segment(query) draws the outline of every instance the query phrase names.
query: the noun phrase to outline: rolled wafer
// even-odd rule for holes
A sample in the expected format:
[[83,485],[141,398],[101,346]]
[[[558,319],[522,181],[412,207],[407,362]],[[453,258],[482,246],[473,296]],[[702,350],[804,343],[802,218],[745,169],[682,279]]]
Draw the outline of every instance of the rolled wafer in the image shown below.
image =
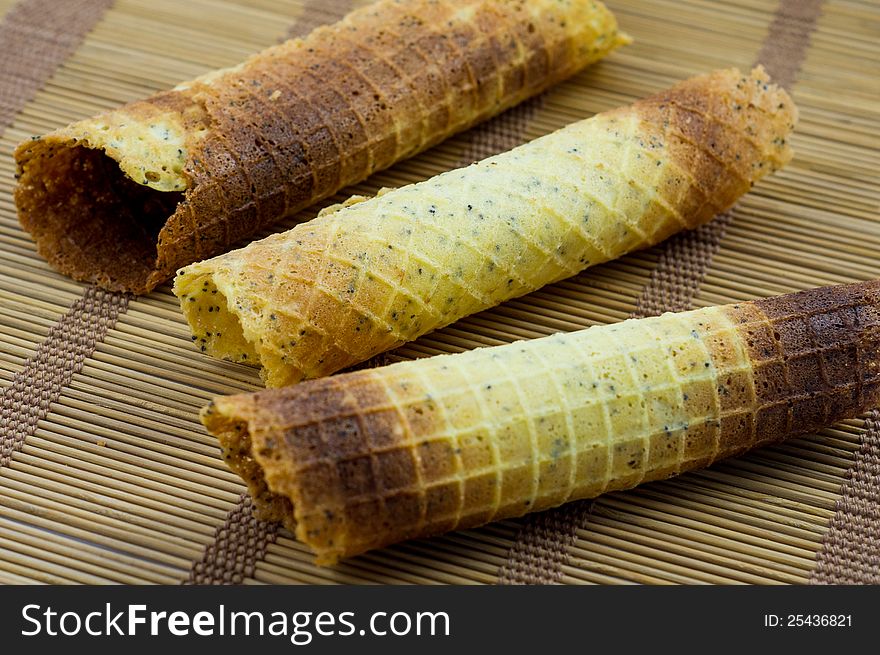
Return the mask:
[[880,281],[816,289],[767,299],[641,319],[543,338],[353,372],[276,390],[218,398],[202,412],[202,421],[219,439],[227,462],[247,483],[264,518],[283,521],[323,564],[402,540],[471,527],[664,478],[859,414],[880,402]]
[[594,0],[383,0],[353,12],[338,23],[259,53],[237,67],[212,73],[162,93],[56,131],[21,145],[16,152],[20,180],[15,193],[21,224],[34,236],[40,252],[59,272],[112,289],[144,293],[171,276],[178,267],[217,254],[275,220],[292,213],[546,89],[628,41],[605,6]]
[[574,124],[501,155],[367,200],[355,199],[289,231],[181,270],[173,285],[198,346],[211,355],[260,365],[267,386],[279,386],[338,371],[463,317],[663,239],[679,230],[695,227],[728,208],[760,178],[788,162],[791,156],[787,140],[797,112],[787,93],[771,84],[762,68],[744,76],[734,68],[690,79],[654,96]]

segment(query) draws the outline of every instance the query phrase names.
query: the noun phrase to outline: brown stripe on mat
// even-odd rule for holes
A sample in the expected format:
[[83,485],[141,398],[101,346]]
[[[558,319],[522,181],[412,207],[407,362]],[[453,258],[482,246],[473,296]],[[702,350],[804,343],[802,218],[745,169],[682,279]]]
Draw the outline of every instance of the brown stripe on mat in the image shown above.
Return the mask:
[[[279,527],[277,523],[267,523],[256,518],[253,514],[253,502],[244,492],[233,507],[229,510],[223,523],[216,529],[212,539],[206,546],[199,560],[194,561],[188,576],[181,584],[240,584],[245,578],[253,576],[255,565],[265,557],[268,546],[276,541]],[[350,0],[308,0],[298,20],[288,29],[287,38],[299,37],[307,34],[317,27],[337,21],[353,9],[354,3]]]
[[12,7],[0,23],[0,52],[3,58],[3,65],[0,69],[0,131],[4,131],[11,123],[15,116],[43,85],[57,68],[74,50],[112,4],[114,0],[23,0]]
[[[646,317],[669,311],[682,311],[690,308],[693,300],[734,216],[735,209],[718,216],[711,222],[695,230],[677,235],[663,244],[658,263],[637,301],[631,317]],[[577,531],[587,523],[593,501],[581,501],[525,517],[505,562],[498,570],[498,584],[552,584],[560,581],[569,558],[568,550],[575,542]],[[756,61],[764,65],[773,80],[788,88],[793,84],[808,49],[810,35],[821,12],[822,0],[780,0]]]
[[695,230],[683,233],[672,239],[662,251],[657,266],[652,272],[649,282],[640,295],[631,316],[637,318],[656,316],[668,311],[684,311],[691,308],[692,301],[702,282],[703,278],[720,246],[727,228],[733,220],[733,213],[729,211],[719,215],[711,222]]
[[821,13],[824,0],[781,0],[756,61],[763,64],[774,81],[787,88],[793,85],[808,50],[811,34]]
[[810,584],[880,584],[880,411],[874,409],[866,422],[866,430],[860,439],[861,445],[848,472],[828,531],[824,536],[821,549],[817,554],[817,565],[810,575]]
[[[13,454],[20,449],[65,387],[94,350],[95,344],[103,338],[127,303],[127,299],[90,288],[50,330],[48,335],[0,395],[0,468],[9,465]],[[67,2],[52,0],[23,0],[12,7],[0,22],[0,55],[5,63],[0,70],[0,132],[4,132],[17,115],[79,44],[112,4],[112,0],[74,0]]]
[[187,585],[198,584],[198,585],[241,584],[245,578],[252,577],[257,563],[264,559],[269,545],[275,542],[280,525],[278,523],[259,520],[254,515],[254,506],[251,497],[244,491],[226,515],[224,522],[215,530],[212,540],[206,545],[200,559],[194,561],[187,578],[180,583]]
[[498,583],[506,585],[539,585],[560,583],[569,558],[568,549],[574,544],[576,537],[576,529],[587,522],[594,506],[591,501],[582,501],[569,503],[553,510],[530,515],[525,520],[508,552],[508,558],[498,573]]
[[89,287],[81,298],[75,301],[66,314],[51,328],[47,337],[37,348],[35,354],[27,360],[22,370],[15,374],[11,385],[3,389],[0,416],[0,467],[9,465],[13,454],[22,448],[27,438],[33,434],[39,421],[47,415],[51,406],[94,351],[96,344],[104,339],[108,331],[115,323],[120,312],[125,311],[128,300],[126,296]]
[[472,129],[466,133],[467,145],[462,155],[457,163],[457,167],[467,166],[476,161],[504,152],[522,144],[524,138],[530,122],[543,106],[545,96],[542,94],[526,101],[512,108],[503,114]]
[[194,564],[188,578],[183,584],[241,584],[245,578],[253,577],[256,564],[264,558],[269,544],[274,543],[279,524],[261,521],[255,518],[253,501],[247,493],[242,493],[238,501],[227,515],[226,520],[216,531],[213,539],[206,547],[203,557]]
[[336,22],[352,10],[355,4],[354,0],[308,0],[300,16],[289,28],[286,35],[286,39],[305,36],[318,27]]

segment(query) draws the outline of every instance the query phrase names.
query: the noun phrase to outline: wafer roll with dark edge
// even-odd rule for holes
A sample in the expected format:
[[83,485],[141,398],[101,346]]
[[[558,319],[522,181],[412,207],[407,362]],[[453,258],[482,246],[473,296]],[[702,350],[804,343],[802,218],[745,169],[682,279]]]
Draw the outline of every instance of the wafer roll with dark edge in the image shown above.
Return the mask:
[[204,424],[218,437],[228,464],[245,479],[264,518],[282,521],[326,563],[398,541],[476,526],[678,474],[786,437],[813,431],[877,405],[880,400],[880,282],[865,282],[597,327],[576,332],[343,374],[277,390],[218,398],[201,413]]
[[214,356],[260,365],[267,386],[280,386],[338,371],[456,320],[640,248],[649,247],[679,230],[694,228],[730,206],[756,182],[791,159],[788,137],[796,119],[796,109],[785,91],[774,86],[759,67],[747,75],[731,68],[692,78],[654,96],[571,125],[505,153],[425,181],[327,211],[314,220],[221,256],[188,266],[179,273],[174,286],[198,347]]
[[22,226],[32,234],[42,255],[61,273],[111,289],[145,293],[172,275],[178,267],[217,254],[271,223],[512,106],[566,78],[629,39],[618,32],[615,19],[601,3],[588,0],[383,0],[353,12],[340,22],[257,54],[237,67],[212,73],[164,92],[21,144],[15,154],[20,175],[15,197]]

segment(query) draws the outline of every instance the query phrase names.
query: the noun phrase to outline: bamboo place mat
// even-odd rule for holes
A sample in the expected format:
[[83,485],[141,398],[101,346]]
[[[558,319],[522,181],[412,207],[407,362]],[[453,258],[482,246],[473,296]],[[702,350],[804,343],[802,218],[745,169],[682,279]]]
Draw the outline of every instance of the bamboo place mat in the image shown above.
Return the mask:
[[[11,197],[14,171],[11,154],[18,141],[219,67],[235,64],[250,53],[339,17],[361,3],[338,0],[20,0],[0,0],[0,260],[0,379],[3,401],[0,423],[0,581],[8,583],[549,583],[802,583],[879,582],[880,415],[875,412],[705,470],[525,518],[378,551],[330,568],[315,568],[309,553],[284,530],[255,520],[242,484],[221,462],[215,442],[200,426],[196,412],[213,395],[260,388],[255,370],[197,354],[168,285],[141,299],[105,293],[52,273],[18,225]],[[801,111],[793,164],[760,184],[732,210],[708,226],[457,323],[393,352],[390,360],[457,351],[676,309],[709,305],[876,277],[880,232],[878,223],[880,8],[876,2],[851,0],[611,0],[609,4],[635,43],[542,96],[334,198],[410,183],[503,149],[714,68],[764,63],[773,77],[790,89]]]

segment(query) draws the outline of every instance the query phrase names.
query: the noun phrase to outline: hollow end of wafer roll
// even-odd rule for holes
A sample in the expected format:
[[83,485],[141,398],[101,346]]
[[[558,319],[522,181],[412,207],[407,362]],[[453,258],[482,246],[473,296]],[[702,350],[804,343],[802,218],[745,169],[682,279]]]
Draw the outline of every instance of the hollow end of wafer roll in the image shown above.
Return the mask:
[[289,499],[272,492],[267,485],[263,465],[257,459],[253,450],[249,424],[254,419],[253,412],[255,408],[252,397],[241,395],[219,398],[202,409],[200,413],[201,420],[208,430],[217,437],[225,463],[246,482],[250,496],[255,500],[255,512],[261,520],[282,522],[291,532],[295,532],[296,526],[292,504]]
[[871,281],[594,327],[571,333],[412,361],[310,381],[288,388],[217,398],[201,413],[202,422],[219,440],[227,463],[247,482],[261,517],[282,522],[326,564],[405,539],[425,537],[515,516],[673,476],[782,439],[812,432],[865,411],[880,402],[880,281]]
[[95,283],[108,290],[146,293],[174,271],[162,254],[163,232],[168,236],[170,219],[182,212],[188,191],[194,186],[187,170],[192,166],[192,157],[209,126],[203,106],[182,94],[171,92],[152,101],[137,103],[71,125],[19,145],[15,152],[18,182],[14,194],[22,226],[34,237],[39,252],[55,269],[78,280]]
[[352,12],[341,21],[269,49],[232,68],[212,72],[170,90],[20,144],[15,153],[18,170],[15,198],[22,227],[32,234],[41,255],[63,274],[116,291],[145,293],[172,276],[179,267],[224,252],[266,226],[511,107],[557,83],[629,41],[605,6],[591,0],[519,0],[500,2],[493,0],[381,0]]

